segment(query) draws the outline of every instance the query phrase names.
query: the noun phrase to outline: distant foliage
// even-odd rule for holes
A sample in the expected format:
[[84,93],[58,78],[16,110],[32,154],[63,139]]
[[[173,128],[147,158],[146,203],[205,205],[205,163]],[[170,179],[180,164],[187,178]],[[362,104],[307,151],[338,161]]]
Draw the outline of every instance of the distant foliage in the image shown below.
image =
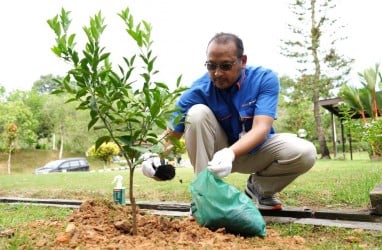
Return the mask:
[[[375,159],[382,159],[382,122],[381,118],[382,114],[382,75],[379,69],[379,64],[376,64],[375,67],[368,68],[359,74],[362,86],[362,89],[347,85],[343,85],[340,94],[341,98],[346,102],[341,107],[342,115],[343,113],[346,128],[349,134],[352,134],[352,137],[369,144],[369,150],[370,158]],[[361,116],[361,122],[357,121],[354,121],[353,116],[357,114]]]
[[113,157],[114,156],[118,156],[116,155],[120,154],[120,150],[117,144],[113,142],[107,142],[109,143],[104,143],[101,145],[96,149],[95,145],[94,145],[90,148],[89,148],[87,152],[90,157],[94,157],[104,162],[106,166],[109,166]]

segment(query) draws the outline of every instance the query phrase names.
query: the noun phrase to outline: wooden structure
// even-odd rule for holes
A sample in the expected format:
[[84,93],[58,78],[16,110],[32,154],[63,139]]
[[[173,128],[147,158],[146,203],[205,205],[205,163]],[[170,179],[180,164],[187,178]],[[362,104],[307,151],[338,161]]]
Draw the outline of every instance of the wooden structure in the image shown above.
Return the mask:
[[[344,103],[342,99],[340,97],[336,97],[336,98],[321,100],[319,102],[320,105],[331,113],[331,123],[333,143],[333,153],[335,158],[337,154],[337,148],[338,144],[337,139],[336,125],[335,120],[335,116],[337,116],[340,122],[341,128],[342,153],[345,154],[345,136],[343,122],[343,116],[341,113],[339,108],[340,104]],[[351,161],[353,159],[352,148],[351,134],[349,134],[349,145]],[[360,118],[360,116],[357,112],[352,118],[356,119]]]

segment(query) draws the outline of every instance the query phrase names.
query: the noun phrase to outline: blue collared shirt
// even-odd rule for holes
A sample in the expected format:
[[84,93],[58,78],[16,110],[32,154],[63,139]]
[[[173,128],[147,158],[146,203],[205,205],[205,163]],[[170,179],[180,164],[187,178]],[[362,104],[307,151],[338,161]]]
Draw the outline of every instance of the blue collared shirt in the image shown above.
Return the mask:
[[[207,73],[193,83],[189,89],[180,97],[176,105],[180,110],[183,115],[183,119],[176,125],[173,124],[173,129],[178,132],[184,132],[185,127],[184,118],[190,108],[196,104],[203,104],[209,107],[215,115],[227,136],[229,145],[231,145],[239,139],[239,135],[243,130],[248,131],[252,128],[254,115],[265,115],[276,119],[277,108],[279,92],[279,80],[276,74],[271,70],[260,67],[247,67],[241,74],[237,83],[230,88],[222,90],[215,87]],[[275,133],[273,128],[269,131],[268,138]],[[174,113],[174,115],[179,115],[179,113]]]

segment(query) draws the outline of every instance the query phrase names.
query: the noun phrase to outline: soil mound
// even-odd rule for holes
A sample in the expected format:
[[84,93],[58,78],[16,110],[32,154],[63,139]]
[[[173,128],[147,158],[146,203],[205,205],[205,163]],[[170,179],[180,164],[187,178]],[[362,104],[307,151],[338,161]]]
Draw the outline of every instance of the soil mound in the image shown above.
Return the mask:
[[175,218],[159,215],[152,215],[140,209],[137,216],[137,223],[138,235],[132,235],[131,214],[131,207],[116,205],[108,201],[98,200],[87,200],[68,217],[66,221],[40,221],[26,224],[29,230],[35,228],[44,233],[38,233],[28,236],[30,240],[27,247],[33,247],[53,249],[287,249],[306,249],[304,239],[300,237],[281,237],[273,230],[267,229],[267,236],[263,238],[257,237],[243,237],[227,233],[223,228],[214,232],[187,218]]

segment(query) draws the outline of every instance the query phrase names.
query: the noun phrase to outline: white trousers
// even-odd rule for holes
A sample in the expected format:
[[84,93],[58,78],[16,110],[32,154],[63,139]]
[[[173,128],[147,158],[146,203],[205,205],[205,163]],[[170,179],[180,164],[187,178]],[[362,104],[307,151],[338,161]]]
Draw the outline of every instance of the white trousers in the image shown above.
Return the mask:
[[[237,157],[233,163],[232,172],[237,172],[246,174],[250,174],[253,181],[260,186],[264,195],[272,195],[279,192],[296,178],[307,171],[314,165],[317,155],[316,149],[312,143],[306,140],[299,138],[293,134],[282,133],[274,135],[264,143],[260,149],[255,153]],[[189,109],[186,119],[186,126],[184,135],[187,150],[191,164],[194,168],[194,172],[198,173],[207,167],[208,162],[212,159],[214,153],[228,146],[227,137],[211,110],[206,105],[198,104]]]

